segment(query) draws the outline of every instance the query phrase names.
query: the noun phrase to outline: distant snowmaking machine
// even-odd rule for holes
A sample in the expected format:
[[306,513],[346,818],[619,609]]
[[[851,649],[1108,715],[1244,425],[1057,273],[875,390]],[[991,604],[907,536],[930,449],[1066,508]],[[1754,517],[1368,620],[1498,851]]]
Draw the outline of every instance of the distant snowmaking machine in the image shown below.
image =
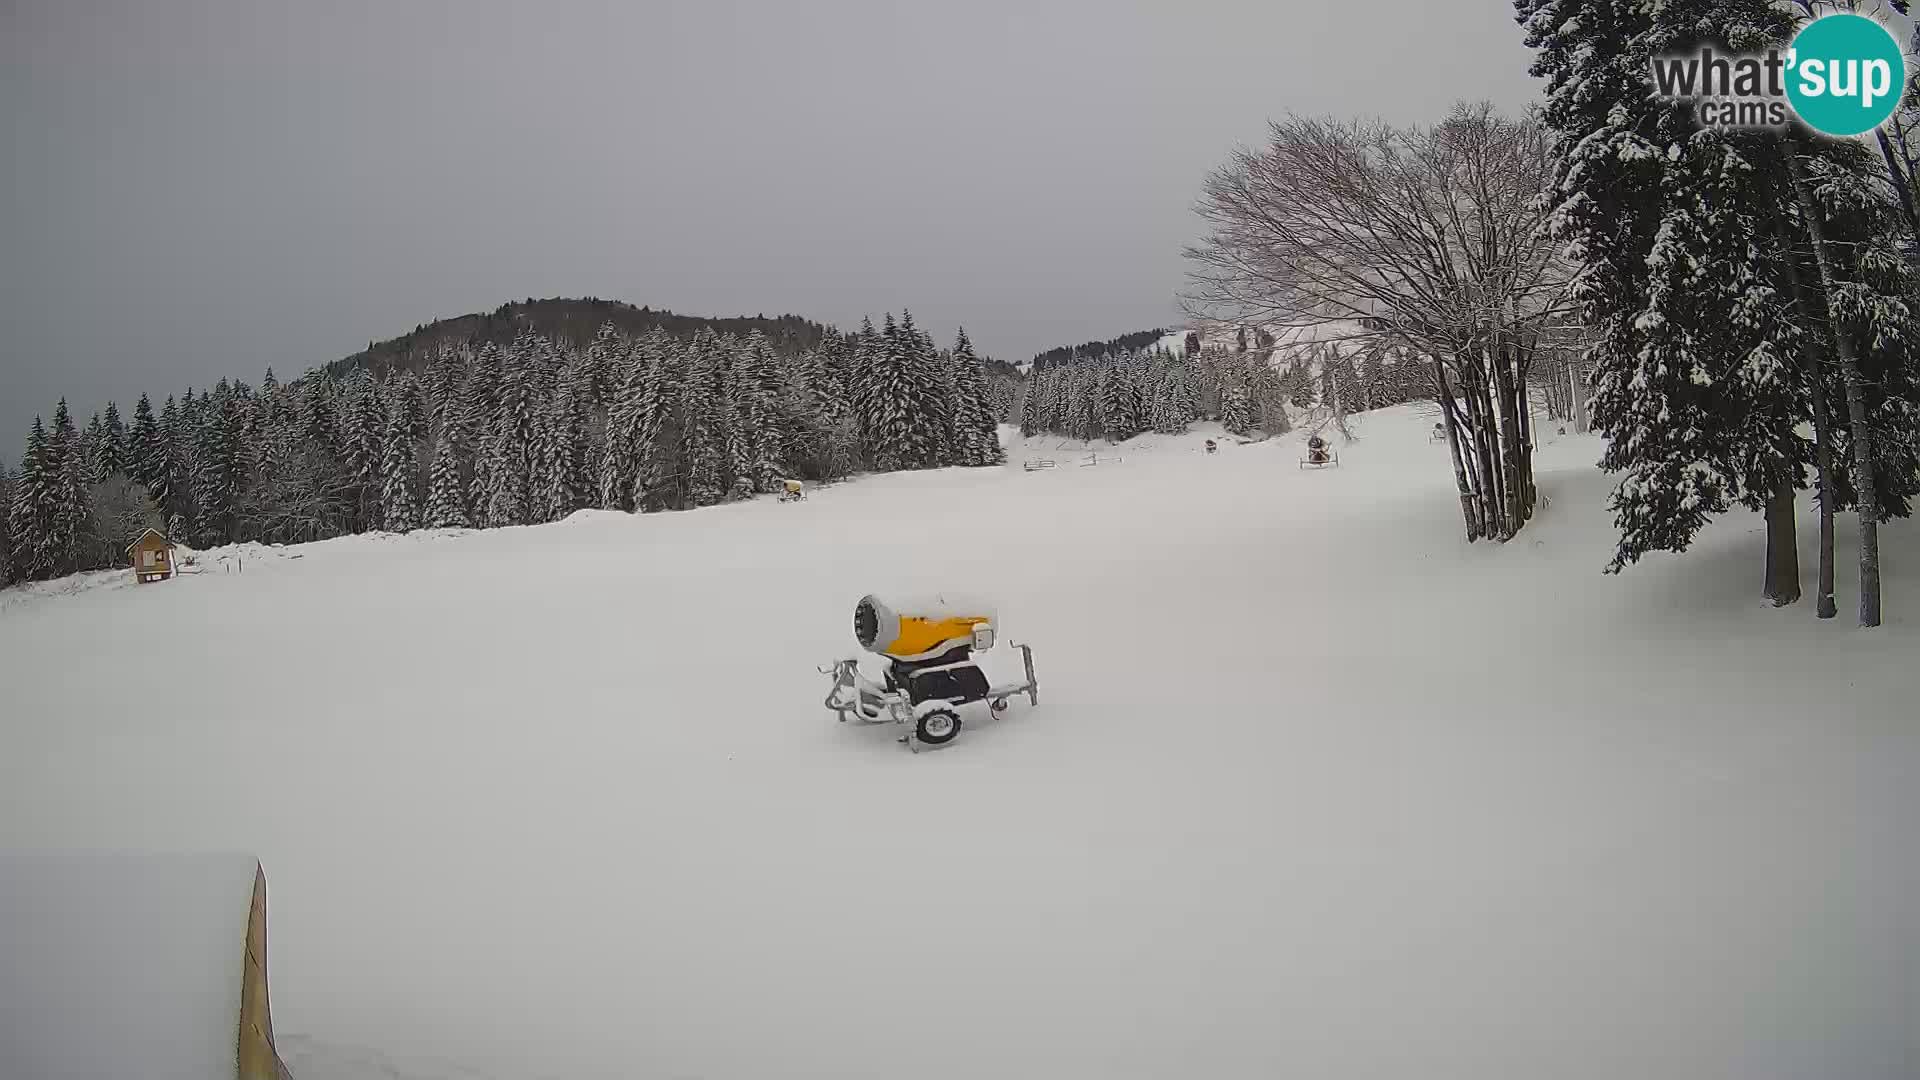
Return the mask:
[[1023,655],[1025,681],[994,686],[972,656],[992,648],[997,640],[993,608],[988,604],[951,601],[945,597],[889,603],[869,594],[856,604],[853,622],[855,636],[861,647],[889,660],[883,683],[876,684],[861,673],[857,656],[818,669],[835,680],[823,704],[843,721],[907,724],[909,732],[900,739],[916,752],[921,745],[943,745],[958,735],[961,725],[959,706],[984,700],[995,717],[1005,712],[1012,696],[1023,693],[1037,706],[1037,688],[1031,647],[1008,642]]

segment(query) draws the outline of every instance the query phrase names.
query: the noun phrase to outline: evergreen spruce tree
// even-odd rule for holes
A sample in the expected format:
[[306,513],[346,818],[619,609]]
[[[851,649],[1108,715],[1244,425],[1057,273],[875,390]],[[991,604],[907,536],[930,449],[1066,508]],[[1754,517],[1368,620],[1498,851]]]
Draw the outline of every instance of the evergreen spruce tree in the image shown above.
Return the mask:
[[1091,363],[1084,361],[1069,362],[1065,375],[1066,413],[1065,417],[1067,434],[1075,440],[1090,441],[1097,436],[1099,422],[1097,412],[1096,397],[1098,386],[1098,371]]
[[554,394],[545,407],[536,426],[535,499],[538,520],[559,521],[587,504],[584,457],[586,440],[579,398],[586,385],[587,375],[583,367],[578,373],[581,381],[577,387],[572,372],[563,372]]
[[1610,437],[1601,467],[1623,475],[1611,501],[1621,538],[1609,571],[1617,571],[1651,550],[1684,551],[1702,524],[1735,503],[1769,511],[1768,594],[1781,604],[1799,594],[1791,507],[1812,450],[1797,431],[1811,400],[1805,368],[1794,358],[1806,348],[1807,328],[1788,303],[1777,236],[1792,200],[1778,136],[1764,131],[1699,130],[1687,107],[1645,93],[1650,60],[1711,40],[1739,52],[1784,46],[1792,20],[1763,0],[1681,0],[1665,5],[1523,0],[1516,7],[1549,92],[1542,116],[1561,146],[1552,227],[1577,262],[1572,295],[1592,336],[1593,422]]
[[88,425],[79,441],[83,460],[82,470],[86,483],[90,486],[104,483],[108,475],[104,470],[103,454],[106,440],[104,422],[97,411],[92,416]]
[[951,356],[953,377],[958,455],[957,464],[980,466],[1000,464],[1005,458],[1000,444],[998,418],[989,401],[985,376],[965,330],[960,328]]
[[68,574],[84,568],[84,548],[91,516],[91,507],[80,439],[64,397],[57,404],[51,431],[47,439],[45,466],[46,530],[43,536],[43,558],[53,576]]
[[751,441],[742,397],[750,394],[745,377],[741,342],[737,336],[729,334],[718,338],[714,352],[713,393],[716,397],[714,416],[721,448],[720,485],[729,498],[741,498],[753,492]]
[[[281,387],[271,366],[266,369],[262,382],[259,396],[263,406],[261,420],[265,423],[277,419],[280,402]],[[109,410],[113,409],[110,403]]]
[[1233,372],[1223,383],[1221,393],[1221,424],[1229,433],[1240,436],[1246,436],[1253,430],[1254,422],[1252,407],[1247,388],[1242,375]]
[[36,416],[27,438],[19,475],[14,483],[7,527],[14,576],[20,580],[36,580],[52,576],[51,538],[54,494],[50,475],[49,439],[41,417]]
[[129,471],[132,478],[151,493],[163,483],[161,477],[164,471],[164,450],[158,424],[148,396],[143,393],[136,404],[134,423],[129,435]]
[[496,418],[504,376],[505,362],[498,347],[490,342],[482,346],[467,369],[467,382],[463,393],[468,431],[490,430]]
[[914,468],[924,460],[925,437],[919,426],[924,419],[919,409],[924,397],[917,377],[918,361],[913,354],[918,342],[911,344],[888,312],[871,359],[866,397],[863,403],[867,443],[875,468],[886,471]]
[[420,527],[415,443],[410,431],[411,423],[408,406],[403,397],[391,402],[382,450],[381,501],[382,526],[387,532],[405,533]]
[[417,445],[427,439],[431,432],[431,413],[425,389],[420,380],[411,372],[400,372],[389,376],[389,382],[393,384],[389,397],[400,410],[402,421],[402,433],[410,444]]
[[634,504],[634,491],[642,465],[639,450],[639,438],[644,402],[656,369],[655,338],[631,343],[626,358],[617,367],[621,377],[608,411],[605,445],[600,461],[598,480],[598,505],[603,509],[628,511],[640,509]]
[[1029,377],[1027,391],[1022,402],[1020,431],[1023,437],[1031,437],[1043,430],[1042,405],[1044,390],[1048,377],[1044,372],[1034,372]]
[[20,580],[14,565],[12,546],[13,538],[11,521],[14,503],[14,494],[17,482],[12,472],[0,464],[0,588]]
[[687,506],[708,506],[721,502],[729,493],[729,480],[726,474],[726,435],[728,403],[725,399],[724,373],[725,367],[724,344],[709,332],[696,339],[691,352],[681,410],[683,441],[680,457]]
[[467,484],[467,500],[476,527],[488,527],[493,524],[490,519],[492,488],[492,481],[488,471],[495,457],[494,442],[495,438],[491,430],[482,430],[475,440],[470,473]]
[[343,400],[337,414],[338,428],[337,440],[355,508],[352,531],[362,531],[373,527],[378,514],[381,498],[386,409],[378,388],[364,368],[356,368],[341,389]]
[[736,369],[736,407],[745,429],[747,445],[747,472],[755,491],[764,493],[776,490],[785,471],[785,435],[780,401],[784,375],[780,360],[771,342],[762,331],[755,330],[746,341],[742,361]]
[[190,483],[196,509],[194,521],[199,531],[194,540],[206,548],[233,540],[232,524],[241,484],[239,414],[235,389],[223,381],[202,400],[191,437],[192,442]]
[[129,434],[115,402],[110,401],[106,406],[104,423],[105,437],[101,450],[101,468],[107,476],[131,473]]
[[438,529],[471,527],[466,507],[466,491],[461,474],[458,449],[449,429],[443,425],[435,444],[429,483],[429,494],[425,520],[428,527]]
[[903,310],[895,341],[898,359],[896,390],[906,411],[905,438],[902,453],[905,468],[927,468],[939,464],[940,442],[939,434],[945,425],[945,402],[941,399],[937,362],[931,340],[916,329],[910,311]]
[[630,344],[622,340],[612,322],[608,321],[602,323],[585,351],[583,369],[587,382],[576,391],[581,400],[608,401],[626,382],[623,362],[631,355]]
[[871,464],[877,460],[877,452],[869,425],[878,408],[876,401],[876,373],[884,355],[884,341],[868,317],[863,317],[862,324],[851,343],[847,392],[855,415],[862,461]]
[[536,404],[536,382],[550,344],[529,330],[523,330],[516,338],[503,361],[499,389],[499,404],[484,472],[486,476],[485,522],[490,526],[525,524],[532,519],[532,463]]
[[689,358],[685,347],[662,333],[650,335],[647,351],[649,358],[637,392],[631,452],[634,460],[633,487],[630,501],[636,512],[681,505],[683,476],[679,469],[680,455],[673,448],[681,442],[677,431],[670,435],[669,428],[676,416],[684,416],[679,385],[686,382]]

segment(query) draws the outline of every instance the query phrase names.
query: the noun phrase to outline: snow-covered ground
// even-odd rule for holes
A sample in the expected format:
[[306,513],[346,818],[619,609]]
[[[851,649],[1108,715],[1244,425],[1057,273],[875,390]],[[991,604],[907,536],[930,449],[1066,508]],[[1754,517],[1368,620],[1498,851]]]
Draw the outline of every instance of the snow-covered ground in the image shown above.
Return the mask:
[[[1910,832],[1920,806],[1920,532],[1901,522],[1885,532],[1888,626],[1857,631],[1845,566],[1836,623],[1760,604],[1760,521],[1737,513],[1709,528],[1694,551],[1603,577],[1612,539],[1594,439],[1554,438],[1538,461],[1548,505],[1515,543],[1466,546],[1432,422],[1409,406],[1365,417],[1338,470],[1298,471],[1298,437],[1199,453],[1200,433],[1095,451],[1034,439],[1007,468],[868,478],[783,506],[769,500],[671,516],[584,514],[558,525],[455,535],[347,538],[163,584],[38,596],[0,608],[0,846],[251,850],[268,871],[273,1021],[296,1080],[372,1077],[1231,1077],[1896,1080],[1920,1074],[1920,867]],[[942,589],[995,593],[1006,635],[1035,645],[1041,705],[970,722],[949,748],[912,756],[887,728],[836,725],[814,666],[851,653],[850,609],[862,593]]]
[[0,1049],[0,1076],[22,1080],[94,1080],[123,1077],[156,1080],[200,1080],[233,1075],[242,1009],[242,972],[257,865],[253,857],[205,854],[167,859],[145,855],[0,855]]

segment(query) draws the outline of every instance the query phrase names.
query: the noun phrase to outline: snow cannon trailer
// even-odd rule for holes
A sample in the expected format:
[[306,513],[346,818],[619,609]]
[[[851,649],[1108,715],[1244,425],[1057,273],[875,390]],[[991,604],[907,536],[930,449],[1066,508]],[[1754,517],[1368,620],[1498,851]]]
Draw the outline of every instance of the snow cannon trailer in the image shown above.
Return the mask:
[[960,733],[962,705],[985,700],[994,716],[1002,715],[1014,695],[1027,694],[1031,705],[1037,705],[1037,684],[1030,645],[1008,642],[1023,655],[1025,681],[994,686],[972,657],[975,652],[992,649],[997,636],[991,605],[948,602],[945,598],[890,604],[869,594],[856,604],[853,622],[855,636],[861,647],[889,661],[883,683],[876,684],[861,673],[857,656],[817,669],[835,679],[823,704],[843,722],[894,723],[908,727],[900,740],[912,750],[949,743]]

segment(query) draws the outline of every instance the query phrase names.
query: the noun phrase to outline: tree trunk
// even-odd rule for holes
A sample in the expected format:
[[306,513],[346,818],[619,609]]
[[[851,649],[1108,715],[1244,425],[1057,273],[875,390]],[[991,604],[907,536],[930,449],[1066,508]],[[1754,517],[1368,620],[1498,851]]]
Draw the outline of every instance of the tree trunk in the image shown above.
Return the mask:
[[1589,429],[1589,423],[1586,405],[1586,399],[1580,371],[1577,363],[1569,361],[1568,368],[1573,417],[1575,422],[1575,433],[1586,434]]
[[1445,378],[1442,362],[1436,357],[1432,362],[1445,433],[1454,470],[1467,537],[1470,543],[1485,535],[1483,523],[1478,511],[1462,455],[1460,435],[1454,411],[1452,395]]
[[1776,607],[1795,603],[1801,595],[1795,516],[1795,488],[1790,480],[1782,480],[1767,502],[1765,513],[1767,541],[1765,595]]
[[1876,129],[1876,137],[1883,154],[1890,178],[1899,198],[1903,213],[1910,230],[1910,238],[1920,242],[1920,215],[1917,216],[1909,177],[1896,158],[1885,129]]
[[1492,354],[1500,415],[1499,433],[1502,466],[1505,473],[1505,505],[1509,536],[1518,533],[1527,519],[1527,495],[1522,457],[1525,451],[1523,427],[1516,383],[1518,360],[1516,346],[1509,344],[1497,344]]
[[[1499,456],[1498,438],[1488,374],[1483,366],[1475,375],[1475,384],[1469,397],[1470,411],[1469,418],[1472,423],[1483,496],[1492,536],[1503,541],[1511,538],[1513,531],[1507,519],[1504,469]],[[1487,361],[1484,356],[1475,361],[1485,366]]]
[[1825,293],[1832,337],[1844,377],[1853,455],[1853,475],[1860,526],[1859,551],[1860,601],[1860,626],[1875,627],[1881,623],[1880,571],[1877,530],[1878,518],[1877,493],[1861,376],[1850,336],[1832,315],[1832,299],[1837,289],[1837,278],[1825,240],[1821,212],[1805,175],[1806,171],[1797,148],[1789,145],[1787,154],[1790,171]]
[[[1832,475],[1831,424],[1827,400],[1817,362],[1810,357],[1802,357],[1813,406],[1817,499],[1819,513],[1816,597],[1816,617],[1823,619],[1835,618],[1836,614],[1834,595],[1834,534],[1833,517],[1835,500]],[[1782,265],[1796,308],[1811,318],[1815,315],[1809,307],[1793,255],[1790,250]]]

